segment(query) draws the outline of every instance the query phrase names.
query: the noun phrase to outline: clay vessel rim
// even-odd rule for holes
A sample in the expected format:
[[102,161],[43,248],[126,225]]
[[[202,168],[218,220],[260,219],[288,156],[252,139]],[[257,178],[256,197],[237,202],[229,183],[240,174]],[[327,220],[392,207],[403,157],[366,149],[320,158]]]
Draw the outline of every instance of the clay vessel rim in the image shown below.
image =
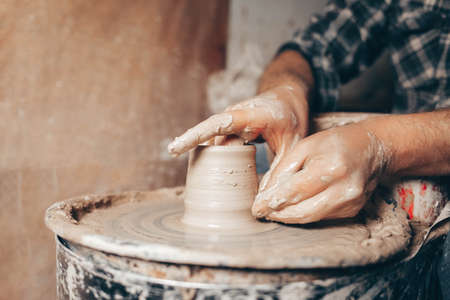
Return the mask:
[[210,152],[250,152],[255,151],[256,146],[252,145],[199,145],[197,146],[198,150],[200,150]]

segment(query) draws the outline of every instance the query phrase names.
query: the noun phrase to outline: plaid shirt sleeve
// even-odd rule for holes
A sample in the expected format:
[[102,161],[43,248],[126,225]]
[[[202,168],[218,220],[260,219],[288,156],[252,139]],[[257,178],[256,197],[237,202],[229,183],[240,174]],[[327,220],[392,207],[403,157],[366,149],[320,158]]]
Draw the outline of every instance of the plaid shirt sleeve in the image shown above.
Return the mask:
[[396,96],[393,111],[399,113],[408,113],[424,111],[430,111],[440,108],[450,108],[450,0],[431,0],[421,1],[413,0],[407,1],[403,0],[396,3],[395,13],[391,22],[390,39],[391,60],[396,76]]
[[325,111],[334,111],[337,106],[340,85],[349,81],[368,68],[385,49],[389,50],[395,78],[395,98],[393,111],[398,113],[427,111],[450,106],[450,0],[333,0],[326,8],[323,14],[313,16],[311,23],[306,29],[295,34],[294,38],[280,48],[279,53],[287,49],[298,50],[308,60],[314,72],[316,94],[314,110]]
[[388,1],[380,0],[346,1],[332,1],[327,5],[323,14],[313,16],[310,24],[304,31],[296,33],[292,41],[288,42],[280,48],[279,52],[289,49],[297,49],[309,62],[313,70],[315,81],[316,110],[323,111],[331,111],[336,109],[340,85],[348,82],[370,66],[382,52],[387,45],[386,34],[387,30],[387,16],[390,6]]

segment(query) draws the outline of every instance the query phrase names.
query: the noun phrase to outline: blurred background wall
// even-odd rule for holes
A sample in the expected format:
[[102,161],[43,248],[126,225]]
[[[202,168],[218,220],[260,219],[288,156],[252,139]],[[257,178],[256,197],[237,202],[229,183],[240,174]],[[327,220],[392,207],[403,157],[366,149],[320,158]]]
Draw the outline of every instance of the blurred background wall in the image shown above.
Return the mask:
[[220,0],[213,1],[193,0],[186,1],[52,0],[5,0],[0,2],[0,270],[0,299],[55,299],[55,257],[53,236],[44,224],[44,211],[51,203],[81,194],[111,192],[134,189],[151,189],[182,184],[184,180],[185,158],[171,159],[165,150],[169,139],[206,116],[205,93],[204,87],[208,74],[224,67],[228,8],[228,1]]
[[309,0],[305,1],[291,0],[283,0],[279,1],[267,0],[232,0],[230,3],[230,13],[229,32],[227,48],[227,67],[231,67],[237,64],[240,58],[248,45],[256,45],[260,52],[263,63],[268,63],[281,44],[292,38],[293,35],[296,30],[306,27],[309,22],[311,14],[321,12],[328,0]]

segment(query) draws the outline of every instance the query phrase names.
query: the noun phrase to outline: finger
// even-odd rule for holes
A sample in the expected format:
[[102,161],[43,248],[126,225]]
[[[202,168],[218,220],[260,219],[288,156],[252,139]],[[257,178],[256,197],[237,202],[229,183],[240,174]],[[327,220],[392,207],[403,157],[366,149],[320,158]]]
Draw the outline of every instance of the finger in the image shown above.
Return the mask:
[[344,202],[335,206],[335,209],[331,211],[323,218],[324,220],[329,219],[337,219],[355,217],[363,207],[365,202],[362,198],[361,199],[357,199],[352,201]]
[[[284,144],[278,154],[276,154],[271,164],[270,168],[263,177],[260,183],[257,196],[256,197],[252,207],[252,214],[258,217],[263,217],[270,213],[273,210],[267,205],[268,203],[264,200],[270,196],[277,193],[277,192],[284,183],[289,181],[289,178],[295,174],[302,166],[306,157],[306,153],[299,152],[294,150],[290,153],[286,153],[286,147]],[[297,154],[295,156],[291,153]]]
[[208,140],[201,144],[206,145],[215,145],[215,140],[216,139],[212,138]]
[[238,136],[234,135],[228,135],[230,136],[225,136],[223,140],[219,143],[217,143],[217,138],[216,141],[216,145],[220,145],[235,146],[239,146],[244,145],[245,142],[244,139]]
[[371,192],[367,191],[363,191],[363,189],[354,188],[351,196],[347,198],[341,197],[339,202],[339,197],[335,202],[334,209],[329,212],[324,219],[330,219],[347,218],[356,216],[363,207],[365,205],[366,201],[370,196]]
[[328,161],[323,159],[317,158],[306,163],[303,169],[291,175],[276,189],[276,185],[258,194],[255,200],[253,210],[256,215],[263,216],[274,210],[278,210],[287,206],[295,204],[305,199],[310,198],[324,190],[334,182],[341,178],[341,174],[335,172],[335,168],[331,168],[327,165]]
[[299,142],[294,143],[288,139],[286,141],[282,141],[280,146],[273,160],[269,170],[265,175],[259,187],[259,192],[262,192],[271,187],[278,185],[287,179],[301,168],[308,155],[311,151],[307,145],[306,139]]
[[212,138],[221,135],[238,134],[248,127],[247,125],[251,124],[252,130],[257,130],[258,126],[263,128],[267,119],[267,113],[260,109],[254,109],[250,111],[242,110],[238,110],[214,115],[185,132],[184,134],[174,140],[168,147],[169,154],[179,155]]
[[225,143],[226,136],[217,136],[215,137],[212,139],[211,140],[215,141],[211,144],[213,145],[223,145],[224,141]]
[[224,113],[220,114],[214,115],[192,128],[188,130],[182,135],[169,144],[168,149],[169,153],[177,155],[187,151],[193,148],[199,144],[204,142],[212,138],[217,135],[225,134],[230,131],[233,123],[233,116],[229,113]]
[[281,210],[271,212],[266,218],[270,220],[291,224],[304,224],[319,221],[325,219],[330,212],[333,208],[333,204],[329,201],[333,196],[334,189],[330,188],[316,195],[297,204],[285,207]]
[[[289,182],[290,178],[302,168],[310,152],[311,152],[308,146],[309,144],[306,139],[295,144],[295,146],[287,147],[286,143],[282,145],[280,153],[276,155],[269,170],[263,178],[260,184],[257,197],[253,207],[253,213],[257,216],[265,216],[273,210],[268,205],[268,201],[264,201],[265,199],[270,198],[278,192],[284,183]],[[280,202],[284,202],[283,198],[279,198]]]
[[356,216],[363,206],[366,200],[366,195],[361,193],[356,193],[352,196],[348,197],[345,192],[347,186],[339,183],[329,187],[318,194],[310,198],[298,203],[284,208],[278,211],[274,211],[266,217],[268,219],[285,223],[291,223],[304,224],[329,219],[347,218]]
[[282,158],[282,155],[280,154],[275,154],[275,155],[270,165],[270,166],[269,170],[265,173],[261,180],[259,185],[258,192],[259,193],[266,190],[270,185],[268,184],[270,183],[274,180],[272,180],[272,175],[277,168],[278,165]]

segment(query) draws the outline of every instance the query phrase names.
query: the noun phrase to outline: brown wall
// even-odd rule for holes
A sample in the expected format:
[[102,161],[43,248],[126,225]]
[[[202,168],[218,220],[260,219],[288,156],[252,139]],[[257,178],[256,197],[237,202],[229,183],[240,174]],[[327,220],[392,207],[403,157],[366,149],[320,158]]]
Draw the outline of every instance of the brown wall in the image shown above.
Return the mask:
[[185,158],[171,159],[165,152],[169,139],[205,116],[206,111],[204,87],[208,73],[223,68],[228,1],[184,0],[135,1],[43,0],[18,1],[6,0],[0,3],[0,275],[0,299],[52,299],[55,294],[55,260],[53,236],[46,228],[43,221],[45,210],[51,203],[80,194],[137,189],[150,189],[184,183]]

